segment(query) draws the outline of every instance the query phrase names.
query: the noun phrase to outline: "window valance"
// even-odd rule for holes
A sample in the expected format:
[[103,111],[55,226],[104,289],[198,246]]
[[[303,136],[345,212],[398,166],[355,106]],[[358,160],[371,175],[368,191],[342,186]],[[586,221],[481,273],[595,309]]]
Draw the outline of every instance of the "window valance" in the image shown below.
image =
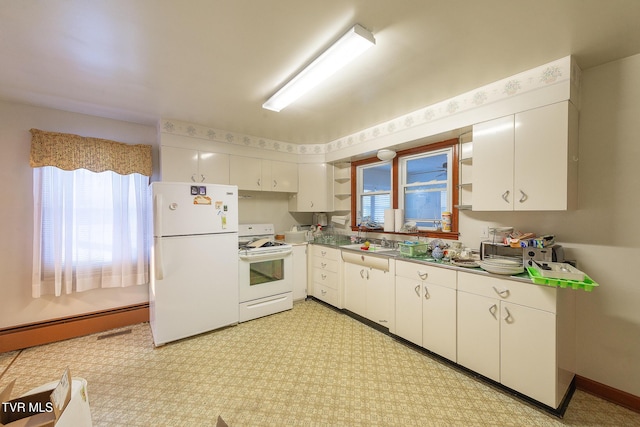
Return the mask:
[[31,128],[32,140],[31,144],[30,163],[31,167],[53,166],[67,171],[79,169],[86,169],[94,172],[113,171],[122,175],[137,173],[150,177],[152,173],[152,145],[139,144],[133,145],[102,139],[63,133],[49,132]]

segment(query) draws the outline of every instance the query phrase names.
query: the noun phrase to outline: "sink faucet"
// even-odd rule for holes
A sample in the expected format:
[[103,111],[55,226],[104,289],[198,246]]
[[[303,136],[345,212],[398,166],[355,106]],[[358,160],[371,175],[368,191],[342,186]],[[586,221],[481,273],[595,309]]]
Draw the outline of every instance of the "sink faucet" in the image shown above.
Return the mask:
[[388,242],[386,238],[387,237],[382,237],[381,242],[381,246],[384,248],[388,247]]

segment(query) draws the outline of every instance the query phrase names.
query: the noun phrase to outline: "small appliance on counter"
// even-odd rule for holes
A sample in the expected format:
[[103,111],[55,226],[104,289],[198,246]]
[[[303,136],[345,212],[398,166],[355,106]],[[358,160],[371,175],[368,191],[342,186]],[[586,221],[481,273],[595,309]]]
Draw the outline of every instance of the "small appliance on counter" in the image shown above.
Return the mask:
[[323,226],[323,227],[328,225],[328,218],[326,213],[314,213],[312,218],[314,225],[319,225]]
[[533,261],[544,262],[556,262],[560,263],[565,262],[564,251],[561,245],[556,244],[546,247],[541,248],[529,247],[514,247],[501,243],[496,243],[488,241],[481,242],[480,254],[481,260],[492,258],[503,258],[518,259],[522,260],[524,266],[533,266]]
[[480,248],[480,259],[483,260],[493,258],[498,258],[519,259],[521,262],[523,258],[523,248],[519,247],[512,247],[503,243],[495,243],[491,241],[482,241]]
[[564,250],[562,246],[557,244],[552,245],[552,246],[540,248],[528,247],[523,248],[523,258],[526,265],[531,266],[534,264],[532,260],[540,262],[548,262],[561,263],[565,262],[564,254]]

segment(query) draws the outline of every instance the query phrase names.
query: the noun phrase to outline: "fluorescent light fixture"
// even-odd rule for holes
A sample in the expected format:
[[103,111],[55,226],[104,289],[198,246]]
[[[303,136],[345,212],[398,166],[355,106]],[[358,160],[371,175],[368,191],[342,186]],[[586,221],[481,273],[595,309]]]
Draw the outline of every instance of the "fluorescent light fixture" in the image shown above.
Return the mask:
[[372,34],[361,26],[357,24],[285,85],[263,104],[263,108],[278,112],[296,100],[311,89],[332,75],[350,62],[370,47],[376,44]]

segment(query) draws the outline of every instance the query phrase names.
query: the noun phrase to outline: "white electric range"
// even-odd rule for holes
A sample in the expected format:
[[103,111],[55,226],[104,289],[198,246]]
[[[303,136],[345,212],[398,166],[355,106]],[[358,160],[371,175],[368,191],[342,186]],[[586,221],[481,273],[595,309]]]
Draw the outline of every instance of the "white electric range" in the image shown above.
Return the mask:
[[290,309],[293,307],[293,283],[292,246],[286,243],[275,240],[275,230],[273,224],[240,224],[238,236],[239,240],[239,323]]

